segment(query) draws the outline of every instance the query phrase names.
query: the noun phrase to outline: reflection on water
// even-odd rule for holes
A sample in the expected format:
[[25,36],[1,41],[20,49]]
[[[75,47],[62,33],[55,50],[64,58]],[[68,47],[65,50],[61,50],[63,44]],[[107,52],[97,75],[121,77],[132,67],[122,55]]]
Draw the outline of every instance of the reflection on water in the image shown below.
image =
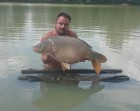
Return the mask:
[[[63,109],[72,109],[77,106],[80,106],[79,110],[93,111],[93,108],[99,110],[118,111],[122,111],[129,108],[133,111],[140,109],[139,105],[139,95],[140,87],[139,89],[140,73],[140,43],[139,45],[140,37],[140,16],[139,12],[140,8],[139,6],[115,6],[117,5],[109,6],[102,6],[96,5],[90,6],[86,5],[67,5],[33,4],[5,4],[1,3],[0,6],[0,61],[0,98],[1,96],[0,104],[1,110],[6,111],[26,111],[36,111],[44,109],[49,109],[53,108],[57,110],[57,108]],[[42,35],[53,28],[56,16],[61,11],[67,12],[72,16],[71,29],[77,33],[80,39],[82,39],[89,43],[93,48],[93,50],[97,51],[105,55],[109,59],[106,63],[102,65],[102,68],[122,69],[123,73],[122,74],[130,76],[132,79],[129,81],[118,84],[114,84],[110,83],[102,90],[102,86],[98,85],[91,87],[87,90],[81,89],[74,85],[66,86],[68,85],[53,84],[47,83],[47,88],[40,88],[48,91],[43,93],[42,97],[38,97],[41,93],[38,84],[34,83],[19,82],[15,83],[16,80],[20,73],[20,70],[24,69],[33,68],[42,68],[43,66],[41,61],[40,56],[32,51],[32,46],[39,41]],[[89,62],[79,63],[72,66],[75,68],[92,68]],[[121,95],[125,95],[125,99],[118,98],[120,103],[116,102],[116,98],[123,96]],[[98,103],[101,99],[102,97],[102,108]],[[108,102],[110,102],[112,108],[108,108]],[[116,97],[115,98],[114,93],[118,91],[119,92]],[[89,104],[80,105],[86,102]],[[126,86],[121,89],[122,85]],[[114,87],[117,91],[112,90]],[[95,92],[99,91],[99,95]],[[129,92],[133,92],[133,96]],[[129,102],[129,106],[125,105]],[[34,106],[38,107],[37,110]],[[92,94],[94,94],[94,98],[93,98]],[[28,101],[24,100],[28,98]],[[127,102],[124,100],[127,98]],[[69,104],[66,104],[68,100]],[[33,107],[31,104],[33,101]],[[20,105],[23,108],[19,108]],[[121,109],[115,109],[119,107]],[[63,108],[63,103],[65,105]],[[14,99],[18,97],[18,99]]]
[[104,88],[104,85],[100,85],[100,83],[97,83],[95,84],[90,88],[86,90],[81,88],[80,87],[79,89],[77,84],[70,84],[68,85],[67,83],[59,84],[55,83],[51,83],[41,82],[40,85],[41,90],[43,94],[43,95],[33,102],[33,106],[34,105],[40,109],[44,111],[47,110],[56,111],[65,111],[70,110],[80,105],[80,106],[89,99],[91,95],[96,93],[100,91]]

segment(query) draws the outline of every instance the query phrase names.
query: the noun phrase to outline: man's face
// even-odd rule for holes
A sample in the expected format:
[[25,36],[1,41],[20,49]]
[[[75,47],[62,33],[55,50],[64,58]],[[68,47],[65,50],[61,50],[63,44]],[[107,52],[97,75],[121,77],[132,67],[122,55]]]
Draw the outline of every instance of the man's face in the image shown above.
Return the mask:
[[57,20],[56,22],[55,29],[59,35],[65,35],[65,34],[69,28],[70,21],[68,20],[70,19],[63,17],[65,16],[60,16]]

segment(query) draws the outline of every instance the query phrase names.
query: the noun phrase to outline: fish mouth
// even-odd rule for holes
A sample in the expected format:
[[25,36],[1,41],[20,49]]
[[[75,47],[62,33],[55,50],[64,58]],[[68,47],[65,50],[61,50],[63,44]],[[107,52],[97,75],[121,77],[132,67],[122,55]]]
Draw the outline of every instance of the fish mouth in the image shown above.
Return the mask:
[[34,47],[31,49],[35,52],[39,52],[38,51],[36,47]]
[[39,48],[33,47],[32,50],[37,53],[41,54],[41,50],[37,49]]

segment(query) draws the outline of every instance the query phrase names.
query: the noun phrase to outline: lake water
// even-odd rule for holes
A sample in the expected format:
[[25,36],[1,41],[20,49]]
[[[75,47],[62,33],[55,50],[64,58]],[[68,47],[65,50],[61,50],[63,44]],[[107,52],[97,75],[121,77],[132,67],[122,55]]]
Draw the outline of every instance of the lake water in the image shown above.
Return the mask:
[[[1,111],[140,111],[140,98],[139,94],[140,90],[140,47],[140,6],[114,5],[110,6],[98,5],[67,5],[33,4],[20,4],[0,3],[0,107]],[[93,83],[91,87],[89,87],[89,83],[86,82],[77,84],[62,84],[39,82],[35,82],[21,81],[17,79],[21,74],[21,69],[35,68],[39,69],[44,67],[40,59],[40,55],[32,51],[32,46],[39,42],[42,35],[50,30],[54,27],[55,19],[57,14],[63,11],[68,13],[72,16],[72,20],[70,28],[78,34],[79,38],[84,40],[91,45],[93,49],[105,55],[108,59],[107,63],[102,64],[102,68],[113,69],[122,69],[123,71],[121,74],[129,76],[131,80],[127,81],[118,83],[105,82]],[[74,68],[92,68],[89,62],[79,63],[72,66]]]

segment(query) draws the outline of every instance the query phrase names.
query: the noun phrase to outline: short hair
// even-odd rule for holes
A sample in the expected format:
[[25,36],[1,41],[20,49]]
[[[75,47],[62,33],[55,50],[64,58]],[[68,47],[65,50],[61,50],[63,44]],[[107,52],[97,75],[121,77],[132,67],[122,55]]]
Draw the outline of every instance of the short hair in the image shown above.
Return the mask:
[[69,19],[70,22],[71,20],[71,16],[68,14],[64,12],[62,12],[58,14],[56,20],[57,22],[57,20],[60,16],[64,16],[64,17]]

